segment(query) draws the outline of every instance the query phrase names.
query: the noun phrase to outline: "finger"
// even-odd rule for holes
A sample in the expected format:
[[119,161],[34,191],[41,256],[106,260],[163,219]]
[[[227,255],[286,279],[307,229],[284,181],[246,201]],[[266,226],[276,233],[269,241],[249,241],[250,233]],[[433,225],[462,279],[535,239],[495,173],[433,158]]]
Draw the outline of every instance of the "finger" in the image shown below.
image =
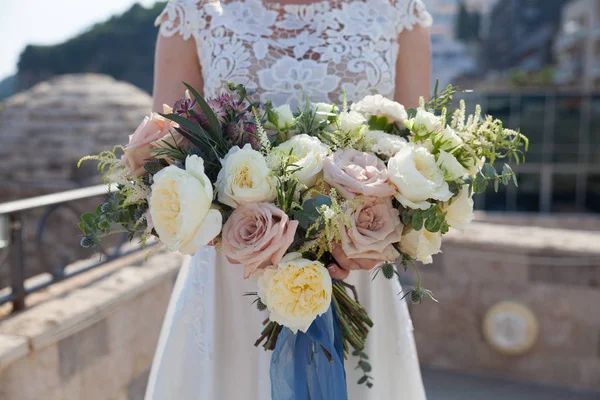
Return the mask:
[[362,270],[371,270],[380,263],[380,261],[369,259],[359,258],[361,259],[356,259],[352,260],[354,261],[359,265]]
[[350,272],[339,267],[338,265],[334,264],[329,264],[327,268],[332,278],[337,280],[341,280],[345,279],[349,276]]
[[346,270],[356,270],[361,269],[360,265],[354,260],[348,258],[341,248],[334,246],[332,250],[332,254],[336,260],[340,267]]

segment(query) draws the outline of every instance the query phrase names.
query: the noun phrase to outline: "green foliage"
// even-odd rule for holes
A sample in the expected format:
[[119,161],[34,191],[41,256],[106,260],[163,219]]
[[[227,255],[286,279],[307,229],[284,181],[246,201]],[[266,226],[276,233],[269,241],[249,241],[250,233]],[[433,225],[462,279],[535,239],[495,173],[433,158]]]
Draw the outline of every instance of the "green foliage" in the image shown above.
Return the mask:
[[494,186],[494,190],[498,192],[500,183],[506,186],[512,181],[517,187],[518,185],[516,174],[508,164],[504,164],[501,175],[500,173],[499,175],[491,163],[486,163],[481,170],[476,176],[474,180],[465,182],[469,184],[470,193],[473,192],[477,194],[485,193],[491,181]]
[[109,75],[119,80],[127,81],[149,93],[152,91],[154,50],[156,41],[157,29],[153,22],[165,6],[165,2],[158,2],[149,9],[135,3],[130,9],[121,15],[115,16],[106,21],[93,26],[85,32],[61,44],[50,46],[27,46],[21,55],[18,66],[19,89],[26,89],[41,81],[55,75],[71,73],[95,72]]
[[322,229],[323,220],[321,222],[321,206],[332,206],[332,201],[330,197],[322,195],[319,195],[314,198],[306,200],[302,205],[302,209],[298,210],[293,214],[293,218],[298,221],[301,228],[307,231],[313,226],[319,222],[318,229]]
[[428,231],[433,233],[440,232],[444,233],[448,232],[449,227],[445,219],[446,213],[441,211],[439,206],[437,204],[433,204],[428,210],[413,209],[401,207],[399,208],[402,223],[406,226],[411,225],[413,229],[419,231],[424,227]]
[[359,349],[352,351],[352,355],[359,358],[357,365],[354,369],[360,369],[363,373],[362,377],[356,383],[360,385],[365,384],[369,388],[373,388],[373,377],[369,374],[372,370],[371,364],[367,361],[368,357],[366,353]]

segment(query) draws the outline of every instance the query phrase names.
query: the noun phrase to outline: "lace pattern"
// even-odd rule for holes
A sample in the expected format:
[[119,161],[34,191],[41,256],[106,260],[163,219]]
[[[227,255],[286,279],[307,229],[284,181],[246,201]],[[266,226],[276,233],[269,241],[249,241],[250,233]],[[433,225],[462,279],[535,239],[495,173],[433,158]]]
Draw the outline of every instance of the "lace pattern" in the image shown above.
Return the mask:
[[205,95],[211,97],[227,90],[227,82],[240,83],[257,90],[263,101],[270,100],[277,104],[288,103],[297,104],[300,89],[314,101],[340,102],[344,90],[350,100],[360,98],[368,94],[379,93],[385,96],[393,97],[395,82],[395,65],[398,53],[398,36],[402,31],[411,29],[416,25],[429,26],[432,19],[421,0],[324,0],[301,5],[281,4],[258,0],[170,0],[162,14],[157,19],[161,34],[168,37],[180,33],[184,39],[195,38],[203,73]]

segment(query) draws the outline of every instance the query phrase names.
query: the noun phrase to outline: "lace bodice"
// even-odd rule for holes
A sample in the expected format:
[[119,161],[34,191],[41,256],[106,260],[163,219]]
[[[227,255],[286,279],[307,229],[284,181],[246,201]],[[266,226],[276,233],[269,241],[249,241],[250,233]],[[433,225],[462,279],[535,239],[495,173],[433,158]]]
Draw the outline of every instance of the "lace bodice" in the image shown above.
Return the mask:
[[194,38],[203,72],[205,96],[212,97],[226,91],[228,82],[239,83],[257,91],[263,101],[270,100],[277,105],[285,103],[296,104],[301,90],[313,101],[329,101],[339,104],[344,90],[349,99],[359,99],[368,94],[378,93],[389,97],[393,97],[395,82],[395,66],[398,53],[398,36],[404,30],[410,30],[417,24],[429,26],[432,19],[421,0],[322,0],[302,5],[282,4],[258,0],[170,0],[158,20],[161,34],[167,36],[181,34],[184,39]]

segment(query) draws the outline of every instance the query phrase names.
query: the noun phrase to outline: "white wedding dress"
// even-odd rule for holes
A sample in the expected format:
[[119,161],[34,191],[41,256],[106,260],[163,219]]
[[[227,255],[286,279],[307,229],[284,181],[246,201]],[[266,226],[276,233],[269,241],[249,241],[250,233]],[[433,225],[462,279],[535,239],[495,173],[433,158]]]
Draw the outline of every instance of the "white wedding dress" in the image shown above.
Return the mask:
[[[428,26],[432,21],[421,0],[323,0],[301,5],[289,5],[257,0],[171,0],[159,18],[161,34],[168,36],[179,34],[196,42],[204,81],[204,95],[211,97],[227,91],[227,82],[241,83],[256,91],[262,100],[271,100],[276,104],[288,102],[296,105],[300,89],[314,101],[328,101],[340,104],[344,90],[349,99],[359,99],[372,92],[393,98],[395,78],[395,63],[399,52],[398,35],[417,24]],[[252,281],[243,279],[243,267],[228,263],[224,256],[211,247],[204,247],[183,266],[179,274],[163,326],[146,393],[146,400],[267,400],[271,398],[269,375],[270,354],[253,346],[265,317],[242,294],[257,291]],[[366,351],[373,367],[374,387],[370,389],[356,384],[361,375],[355,370],[356,360],[350,356],[346,363],[349,400],[425,399],[408,308],[398,295],[401,289],[397,280],[389,281],[380,276],[373,281],[367,272],[352,272],[348,282],[357,286],[361,303],[367,308],[375,324],[368,338]]]

